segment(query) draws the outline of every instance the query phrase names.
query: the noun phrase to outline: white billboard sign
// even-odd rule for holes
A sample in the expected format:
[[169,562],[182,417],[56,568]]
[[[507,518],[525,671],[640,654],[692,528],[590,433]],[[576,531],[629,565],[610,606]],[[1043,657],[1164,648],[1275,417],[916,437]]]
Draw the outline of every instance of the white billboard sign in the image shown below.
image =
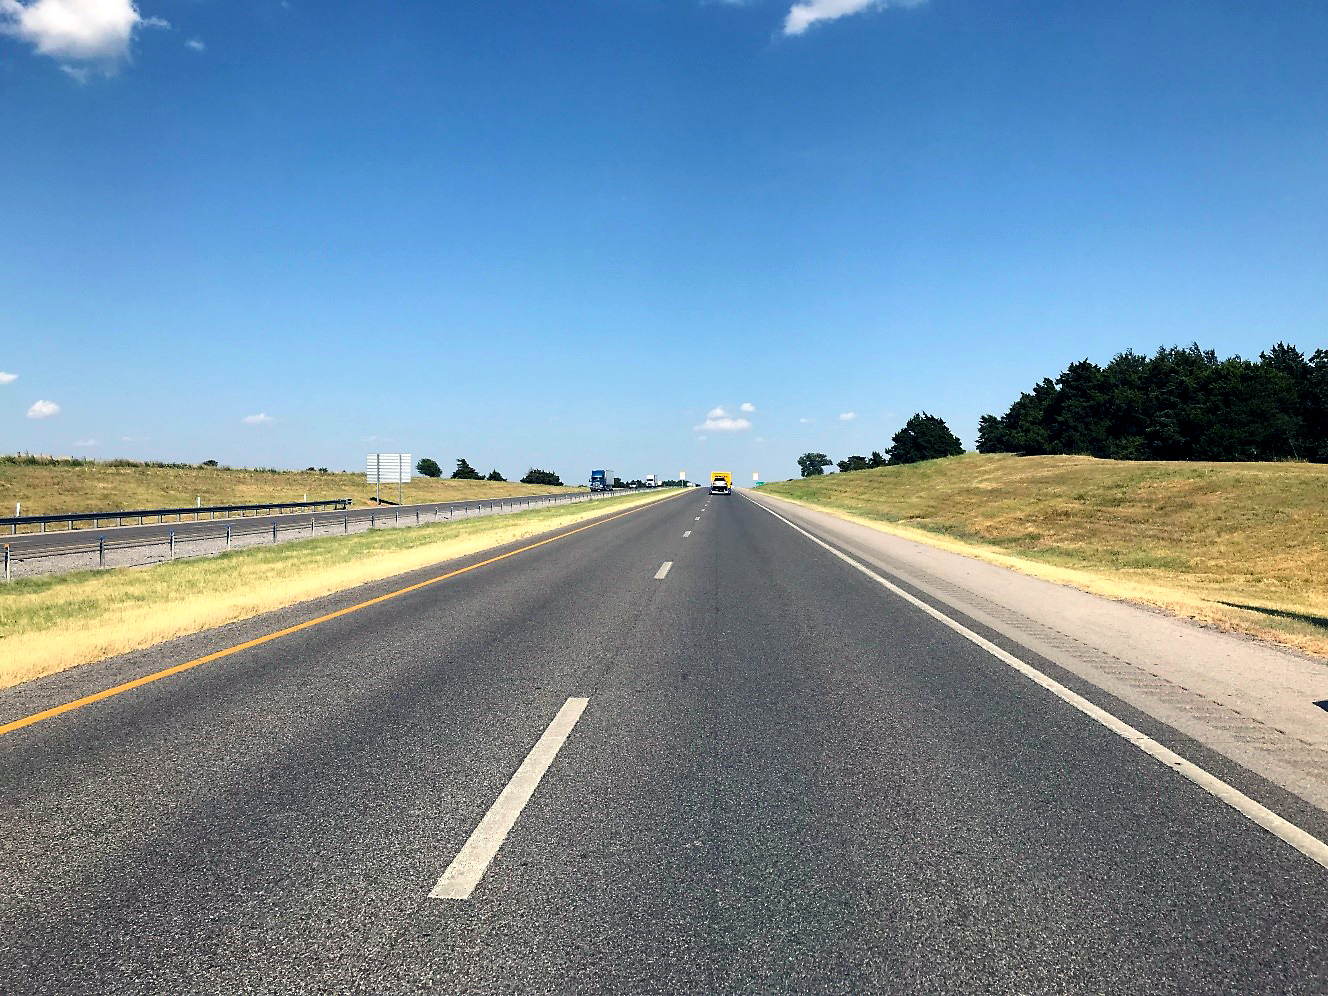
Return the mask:
[[403,484],[411,482],[411,454],[376,453],[367,455],[366,466],[367,482],[372,484],[393,483]]

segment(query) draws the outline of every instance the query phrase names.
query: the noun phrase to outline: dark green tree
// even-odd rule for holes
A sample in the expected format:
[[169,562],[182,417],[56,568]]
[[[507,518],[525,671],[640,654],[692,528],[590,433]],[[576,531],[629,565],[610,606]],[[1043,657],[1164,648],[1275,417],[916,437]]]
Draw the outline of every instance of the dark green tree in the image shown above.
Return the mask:
[[871,465],[868,458],[858,455],[854,455],[837,462],[838,469],[842,472],[848,472],[868,469]]
[[543,485],[562,486],[562,482],[559,476],[553,472],[536,468],[530,468],[525,476],[521,479],[521,483],[526,484]]
[[1328,354],[1321,350],[1308,359],[1293,345],[1280,342],[1252,361],[1236,356],[1225,359],[1197,346],[1161,348],[1152,357],[1125,351],[1100,368],[1086,359],[1072,364],[1054,381],[1045,379],[1014,402],[1003,416],[986,415],[979,422],[978,449],[983,452],[1084,454],[1115,459],[1194,460],[1263,460],[1290,459],[1328,460]]
[[486,480],[497,482],[505,482],[506,479],[495,467],[487,476]]
[[435,459],[424,457],[417,462],[416,471],[422,476],[430,478],[441,478],[442,474],[442,469]]
[[964,452],[961,442],[950,430],[942,419],[924,412],[919,412],[909,419],[905,426],[892,437],[892,445],[888,451],[890,465],[908,464],[932,459],[959,455]]
[[886,457],[879,451],[872,451],[868,463],[868,468],[871,469],[886,466],[888,461]]
[[808,452],[798,458],[798,462],[802,477],[821,476],[824,472],[823,468],[832,465],[832,461],[823,453]]
[[472,480],[476,481],[484,479],[464,458],[458,458],[456,469],[451,476],[451,479],[460,480]]

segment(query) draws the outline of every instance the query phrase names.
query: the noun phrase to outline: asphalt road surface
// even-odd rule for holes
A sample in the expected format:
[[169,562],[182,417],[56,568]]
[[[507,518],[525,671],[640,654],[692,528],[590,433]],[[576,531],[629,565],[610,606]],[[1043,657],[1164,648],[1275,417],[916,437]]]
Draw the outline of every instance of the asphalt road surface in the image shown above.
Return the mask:
[[[681,494],[509,557],[0,735],[0,991],[8,993],[397,993],[435,988],[446,993],[1323,993],[1328,991],[1328,870],[1195,783],[742,496]],[[0,694],[0,724],[436,575],[438,568]]]

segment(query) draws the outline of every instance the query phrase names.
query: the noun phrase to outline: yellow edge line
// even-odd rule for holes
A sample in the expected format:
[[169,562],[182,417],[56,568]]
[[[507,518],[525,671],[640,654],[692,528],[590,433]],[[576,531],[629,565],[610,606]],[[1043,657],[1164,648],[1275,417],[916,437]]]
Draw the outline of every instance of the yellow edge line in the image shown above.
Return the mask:
[[159,671],[0,726],[1,736],[197,667],[321,624],[402,595],[413,592],[556,541],[656,505],[677,495],[645,504],[494,557],[324,615],[208,655]]

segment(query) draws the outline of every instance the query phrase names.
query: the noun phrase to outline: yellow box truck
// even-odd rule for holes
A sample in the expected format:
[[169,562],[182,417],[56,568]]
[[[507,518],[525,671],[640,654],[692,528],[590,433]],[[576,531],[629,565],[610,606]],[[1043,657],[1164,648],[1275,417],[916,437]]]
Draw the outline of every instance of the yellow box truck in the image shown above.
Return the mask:
[[710,494],[731,494],[732,486],[732,476],[730,472],[718,471],[711,474]]

